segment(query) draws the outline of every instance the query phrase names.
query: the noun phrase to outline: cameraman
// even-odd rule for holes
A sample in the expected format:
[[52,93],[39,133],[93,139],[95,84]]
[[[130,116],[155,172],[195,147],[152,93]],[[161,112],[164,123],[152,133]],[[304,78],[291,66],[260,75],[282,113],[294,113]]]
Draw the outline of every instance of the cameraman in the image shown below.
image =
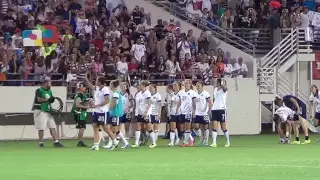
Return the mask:
[[60,143],[58,139],[57,140],[56,126],[54,118],[49,112],[53,109],[52,108],[51,104],[54,102],[55,98],[52,94],[51,87],[51,80],[49,77],[45,77],[43,81],[42,87],[38,88],[35,93],[35,97],[33,106],[32,110],[34,111],[34,120],[35,126],[38,131],[39,141],[39,145],[40,147],[44,147],[43,139],[44,137],[44,131],[47,127],[50,129],[50,133],[54,141],[54,147],[62,147],[64,146]]

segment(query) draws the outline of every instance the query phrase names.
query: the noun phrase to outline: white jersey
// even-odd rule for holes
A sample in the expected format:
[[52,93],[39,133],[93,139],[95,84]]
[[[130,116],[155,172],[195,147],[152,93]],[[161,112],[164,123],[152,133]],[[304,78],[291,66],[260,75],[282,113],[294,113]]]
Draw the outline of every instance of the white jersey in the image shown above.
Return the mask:
[[212,105],[212,110],[225,110],[227,109],[226,105],[227,97],[227,90],[225,93],[221,87],[221,89],[215,88],[214,91],[214,95],[213,93],[214,98],[213,107]]
[[[97,87],[96,88],[94,91],[94,105],[98,105],[101,104],[106,101],[106,98],[108,95],[110,99],[110,93],[109,88],[105,86],[106,87],[101,88]],[[103,113],[108,112],[109,108],[109,104],[107,104],[105,105],[100,107],[94,108],[94,110],[92,111],[99,113]]]
[[132,96],[130,94],[126,93],[124,94],[122,94],[122,100],[123,110],[126,112],[131,110],[129,108],[130,104],[131,99],[132,101]]
[[289,118],[290,117],[292,118],[294,116],[295,112],[289,108],[285,106],[283,106],[279,107],[276,111],[275,114],[279,115],[279,116],[281,120],[281,122],[286,122]]
[[209,106],[208,99],[210,98],[210,94],[206,91],[203,90],[201,93],[197,93],[195,94],[196,96],[195,95],[196,101],[196,106],[195,115],[202,116],[208,115]]
[[[148,101],[151,97],[151,94],[149,90],[144,90],[146,91],[141,91],[136,94],[136,110],[137,108],[136,112],[139,114],[137,115],[143,115],[147,109],[148,105]],[[150,115],[151,113],[151,108],[149,108],[147,112],[147,115]]]
[[161,95],[158,93],[154,93],[156,94],[152,94],[151,99],[151,114],[154,115],[159,115],[159,106],[162,106],[160,105],[161,103]]
[[180,111],[181,109],[181,114],[188,115],[186,114],[191,114],[193,109],[193,103],[192,105],[193,100],[195,97],[196,92],[192,90],[184,91],[186,90],[180,90],[178,94],[180,98],[181,102]]
[[315,103],[316,107],[315,108],[316,113],[320,113],[320,94],[319,92],[318,96],[315,96],[312,92],[309,99],[310,99],[310,102]]
[[172,98],[173,93],[167,93],[166,96],[164,103],[164,105],[167,105],[166,109],[167,107],[167,117],[171,116],[170,115],[171,106]]
[[171,97],[170,108],[170,115],[178,115],[180,114],[180,110],[178,108],[178,104],[180,100],[180,98],[178,94],[179,93],[172,93]]

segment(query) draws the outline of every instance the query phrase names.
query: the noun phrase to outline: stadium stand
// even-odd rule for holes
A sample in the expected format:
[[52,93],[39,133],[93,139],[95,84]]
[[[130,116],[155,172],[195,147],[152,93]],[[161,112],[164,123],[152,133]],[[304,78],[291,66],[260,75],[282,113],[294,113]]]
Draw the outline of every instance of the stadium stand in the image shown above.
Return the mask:
[[[213,77],[246,77],[248,68],[241,58],[231,63],[222,49],[210,49],[208,35],[204,32],[198,37],[194,36],[192,30],[182,29],[179,21],[172,18],[158,20],[156,25],[151,22],[152,14],[144,12],[144,8],[139,6],[126,8],[126,4],[113,5],[104,0],[96,1],[85,1],[83,5],[78,1],[51,1],[2,1],[2,11],[7,10],[1,20],[1,31],[0,67],[1,71],[0,78],[1,85],[8,86],[24,86],[37,85],[42,75],[50,75],[57,85],[68,85],[72,87],[81,79],[86,72],[90,72],[92,78],[102,75],[112,79],[119,75],[128,78],[133,82],[145,79],[161,84],[171,82],[175,79],[188,78],[195,80],[202,79],[208,84],[212,81]],[[58,40],[46,42],[41,46],[36,47],[25,44],[24,31],[37,30],[52,25],[57,28]],[[10,9],[5,5],[9,4]]]

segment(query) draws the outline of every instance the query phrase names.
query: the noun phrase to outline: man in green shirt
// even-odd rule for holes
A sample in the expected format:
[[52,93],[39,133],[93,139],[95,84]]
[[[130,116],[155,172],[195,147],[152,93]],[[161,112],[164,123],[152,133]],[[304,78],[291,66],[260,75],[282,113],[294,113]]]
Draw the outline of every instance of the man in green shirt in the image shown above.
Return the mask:
[[59,141],[57,138],[56,128],[56,124],[55,123],[54,118],[50,113],[52,109],[51,105],[54,101],[55,99],[52,93],[51,88],[51,80],[49,77],[45,77],[47,78],[44,78],[42,86],[36,90],[35,94],[34,105],[33,103],[34,116],[34,120],[35,126],[38,131],[39,141],[40,141],[39,145],[40,147],[44,147],[43,139],[44,135],[44,130],[49,127],[50,133],[54,141],[54,147],[63,147],[63,146]]
[[76,128],[79,129],[78,138],[79,141],[77,145],[79,147],[87,147],[87,145],[83,142],[83,138],[84,132],[86,128],[87,110],[87,109],[91,108],[89,99],[88,98],[86,94],[85,95],[86,88],[84,83],[79,82],[77,85],[77,94],[75,95],[74,102],[71,112],[73,117],[77,124]]

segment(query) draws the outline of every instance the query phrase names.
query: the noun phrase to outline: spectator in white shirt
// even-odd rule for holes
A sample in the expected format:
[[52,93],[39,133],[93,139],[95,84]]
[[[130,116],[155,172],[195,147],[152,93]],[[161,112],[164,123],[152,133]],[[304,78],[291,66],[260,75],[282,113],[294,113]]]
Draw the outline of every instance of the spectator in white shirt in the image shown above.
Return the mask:
[[117,71],[122,75],[124,75],[128,73],[128,65],[126,61],[127,61],[127,56],[123,55],[125,56],[122,56],[121,60],[117,62],[116,67]]
[[179,59],[184,58],[186,57],[184,56],[188,53],[191,54],[191,44],[187,41],[187,37],[182,37],[182,41],[180,41],[177,45],[178,50],[177,48],[178,52],[179,50]]
[[229,78],[231,78],[233,74],[234,70],[233,66],[234,65],[230,64],[229,60],[226,60],[224,71],[224,77]]
[[181,72],[181,70],[178,62],[176,61],[175,56],[171,56],[171,59],[168,59],[165,64],[166,66],[166,70],[168,73],[168,75],[169,83],[173,83],[174,79],[175,81],[176,73]]
[[141,59],[144,55],[145,57],[146,49],[146,48],[144,44],[142,44],[142,41],[140,37],[139,37],[136,42],[137,43],[133,45],[131,49],[131,52],[134,57],[140,64],[141,61]]
[[299,27],[302,28],[304,28],[309,27],[310,21],[308,14],[309,10],[308,11],[308,7],[304,7],[303,11],[300,15],[301,19],[301,23]]
[[117,30],[116,26],[112,25],[111,28],[111,33],[110,31],[112,39],[119,39],[121,35],[120,31]]
[[210,68],[208,63],[207,62],[206,56],[201,56],[201,61],[197,63],[198,69],[200,73],[200,74],[206,71]]
[[243,63],[243,59],[241,57],[239,58],[237,63],[235,63],[234,67],[234,71],[235,69],[237,76],[238,74],[237,78],[238,77],[244,78],[247,77],[248,69],[246,65],[246,64]]
[[80,33],[81,28],[82,29],[85,29],[85,27],[88,23],[88,19],[85,18],[85,14],[82,12],[81,12],[77,15],[76,20],[76,28],[75,33],[78,33],[76,34]]

